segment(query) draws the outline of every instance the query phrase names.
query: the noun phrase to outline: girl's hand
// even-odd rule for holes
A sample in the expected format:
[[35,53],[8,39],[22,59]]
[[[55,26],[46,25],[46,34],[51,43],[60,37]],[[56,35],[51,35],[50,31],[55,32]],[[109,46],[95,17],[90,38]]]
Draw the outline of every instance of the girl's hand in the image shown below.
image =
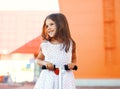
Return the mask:
[[68,67],[71,71],[73,69],[76,64],[74,63],[70,63],[69,65],[68,63]]
[[49,70],[54,70],[54,65],[52,63],[48,62],[46,62],[46,68]]

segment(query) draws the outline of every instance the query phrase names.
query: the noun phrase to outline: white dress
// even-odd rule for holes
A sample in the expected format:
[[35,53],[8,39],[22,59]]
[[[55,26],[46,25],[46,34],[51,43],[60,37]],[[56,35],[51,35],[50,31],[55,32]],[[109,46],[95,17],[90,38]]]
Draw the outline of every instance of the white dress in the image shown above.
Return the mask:
[[[41,47],[42,53],[43,53],[45,57],[45,61],[46,61],[50,62],[54,64],[58,67],[63,66],[66,64],[71,63],[72,51],[72,46],[70,46],[70,48],[68,52],[66,53],[62,47],[63,44],[53,44],[48,41],[43,41],[43,43],[41,43]],[[47,70],[42,70],[38,79],[34,87],[34,89],[59,89],[59,79],[58,75],[57,75],[52,71],[45,69]],[[75,85],[75,81],[74,76],[72,71],[71,70],[69,71],[64,71],[62,74],[62,89],[76,89]]]

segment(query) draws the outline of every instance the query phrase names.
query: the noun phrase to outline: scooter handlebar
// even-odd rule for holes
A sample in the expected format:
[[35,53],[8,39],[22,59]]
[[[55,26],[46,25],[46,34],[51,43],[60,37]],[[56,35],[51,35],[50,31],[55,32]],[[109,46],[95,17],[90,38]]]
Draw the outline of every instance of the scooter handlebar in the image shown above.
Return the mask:
[[[66,70],[70,70],[68,67],[68,65],[64,65],[64,69]],[[77,70],[78,68],[76,64],[72,70]],[[43,64],[42,69],[47,69],[45,65],[44,66]],[[54,66],[54,71],[56,68],[54,64]]]

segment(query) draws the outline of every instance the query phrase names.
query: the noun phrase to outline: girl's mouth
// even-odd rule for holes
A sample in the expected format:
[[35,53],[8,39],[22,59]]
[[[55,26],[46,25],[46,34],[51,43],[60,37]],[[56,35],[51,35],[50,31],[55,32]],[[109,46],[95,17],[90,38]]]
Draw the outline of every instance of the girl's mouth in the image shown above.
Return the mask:
[[52,30],[48,32],[49,36],[51,36],[51,38],[54,34],[54,30]]

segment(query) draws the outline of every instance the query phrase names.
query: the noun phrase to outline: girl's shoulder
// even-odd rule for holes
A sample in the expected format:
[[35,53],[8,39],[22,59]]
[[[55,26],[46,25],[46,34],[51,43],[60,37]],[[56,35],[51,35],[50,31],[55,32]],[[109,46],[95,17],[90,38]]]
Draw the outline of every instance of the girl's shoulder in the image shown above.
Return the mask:
[[48,43],[50,41],[46,40],[43,40],[42,43]]
[[41,42],[41,46],[48,44],[49,41],[48,40],[44,40]]

